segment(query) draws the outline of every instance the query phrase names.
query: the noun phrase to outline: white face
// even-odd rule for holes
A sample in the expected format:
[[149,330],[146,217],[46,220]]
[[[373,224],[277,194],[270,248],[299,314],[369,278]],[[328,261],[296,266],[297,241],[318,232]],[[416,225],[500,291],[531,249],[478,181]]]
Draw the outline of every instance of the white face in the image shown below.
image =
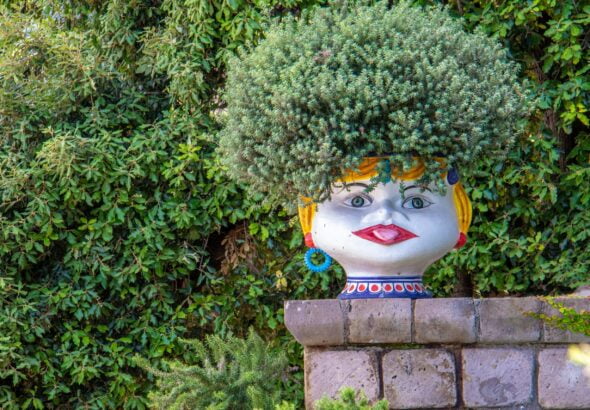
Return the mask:
[[367,192],[369,179],[346,184],[333,184],[331,200],[318,204],[312,224],[312,236],[315,246],[325,251],[343,266],[348,276],[368,276],[421,275],[427,267],[453,249],[459,236],[458,222],[453,197],[453,186],[447,186],[446,194],[441,196],[431,186],[423,190],[414,181],[404,181],[404,198],[398,182],[379,183],[371,192]]

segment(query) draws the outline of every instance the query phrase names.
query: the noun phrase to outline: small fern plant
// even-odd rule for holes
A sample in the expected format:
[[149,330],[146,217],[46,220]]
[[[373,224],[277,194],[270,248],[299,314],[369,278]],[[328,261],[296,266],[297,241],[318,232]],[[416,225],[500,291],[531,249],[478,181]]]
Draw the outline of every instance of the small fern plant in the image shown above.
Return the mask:
[[381,400],[373,405],[371,405],[362,391],[359,394],[358,401],[356,391],[349,387],[344,387],[340,392],[340,399],[331,399],[324,397],[314,403],[314,408],[317,410],[388,410],[389,406],[388,402],[385,400]]
[[555,316],[551,316],[544,314],[533,315],[539,318],[549,325],[560,329],[582,334],[590,337],[590,311],[583,310],[579,312],[574,309],[556,301],[551,297],[541,298],[550,306],[558,311],[560,315]]
[[170,371],[156,370],[145,358],[135,357],[136,362],[140,367],[156,376],[157,390],[149,395],[152,408],[177,410],[192,409],[220,410],[231,409],[274,409],[280,402],[280,390],[277,385],[286,370],[287,360],[284,353],[274,351],[259,337],[251,329],[248,338],[242,339],[232,336],[222,337],[215,335],[206,336],[205,342],[198,340],[185,340],[181,341],[195,354],[189,364],[177,361],[165,362],[169,365]]

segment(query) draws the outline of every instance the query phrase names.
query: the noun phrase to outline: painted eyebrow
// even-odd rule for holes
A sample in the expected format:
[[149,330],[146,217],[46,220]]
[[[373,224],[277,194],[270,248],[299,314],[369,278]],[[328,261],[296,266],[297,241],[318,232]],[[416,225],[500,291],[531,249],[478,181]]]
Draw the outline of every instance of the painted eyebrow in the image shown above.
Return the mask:
[[345,187],[358,186],[362,187],[366,189],[370,187],[368,185],[363,183],[353,182],[354,183],[349,183],[344,185]]
[[416,185],[411,185],[411,186],[404,188],[403,189],[404,192],[411,189],[416,189],[418,188],[422,190],[426,190],[430,192],[432,192],[432,190],[426,186]]
[[347,183],[337,184],[339,185],[334,184],[335,187],[344,189],[347,188],[354,186],[359,186],[364,188],[367,189],[369,188],[369,185],[362,183],[354,182],[352,183]]

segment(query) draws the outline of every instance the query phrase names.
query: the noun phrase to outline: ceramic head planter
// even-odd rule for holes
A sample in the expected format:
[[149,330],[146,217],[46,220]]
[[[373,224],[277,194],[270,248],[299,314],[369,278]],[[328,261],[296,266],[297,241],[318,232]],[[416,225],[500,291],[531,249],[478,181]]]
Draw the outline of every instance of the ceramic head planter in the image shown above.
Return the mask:
[[[501,158],[521,129],[521,121],[528,111],[527,100],[517,78],[517,69],[497,42],[478,32],[469,34],[443,8],[417,8],[403,1],[392,7],[386,0],[321,8],[274,26],[261,43],[230,62],[227,78],[225,124],[219,136],[220,152],[231,176],[247,184],[252,191],[265,192],[269,201],[278,201],[289,207],[300,206],[300,216],[308,245],[322,250],[344,266],[349,281],[341,297],[427,296],[419,281],[425,269],[455,247],[464,243],[471,218],[471,206],[459,182],[457,170],[466,175],[480,164],[479,158],[484,151],[487,158]],[[406,281],[400,287],[392,278]]]
[[422,276],[427,267],[454,248],[460,248],[465,244],[471,219],[471,205],[454,169],[444,175],[445,189],[442,193],[434,186],[424,186],[417,181],[424,171],[424,167],[419,165],[400,175],[393,174],[391,178],[375,183],[376,167],[379,161],[388,161],[381,158],[365,158],[358,171],[351,171],[334,184],[330,199],[318,204],[310,203],[299,207],[299,215],[307,246],[311,248],[306,258],[309,268],[318,271],[322,269],[310,261],[310,255],[317,249],[324,253],[326,258],[333,258],[345,269],[348,279],[339,297],[343,299],[364,298],[431,297],[422,284]]

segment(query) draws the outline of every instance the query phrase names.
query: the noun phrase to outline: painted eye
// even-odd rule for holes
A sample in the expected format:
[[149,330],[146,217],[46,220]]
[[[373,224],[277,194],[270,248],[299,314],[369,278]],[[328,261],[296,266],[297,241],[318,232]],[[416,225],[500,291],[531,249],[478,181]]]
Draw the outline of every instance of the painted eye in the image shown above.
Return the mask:
[[351,207],[355,208],[359,208],[366,207],[370,205],[372,201],[369,197],[361,195],[354,195],[345,200],[345,204]]
[[351,201],[351,205],[354,207],[361,207],[365,204],[365,200],[363,197],[359,196],[355,196]]
[[421,197],[414,196],[414,197],[407,198],[403,203],[402,205],[404,208],[415,209],[422,209],[427,207],[431,205],[433,203]]

